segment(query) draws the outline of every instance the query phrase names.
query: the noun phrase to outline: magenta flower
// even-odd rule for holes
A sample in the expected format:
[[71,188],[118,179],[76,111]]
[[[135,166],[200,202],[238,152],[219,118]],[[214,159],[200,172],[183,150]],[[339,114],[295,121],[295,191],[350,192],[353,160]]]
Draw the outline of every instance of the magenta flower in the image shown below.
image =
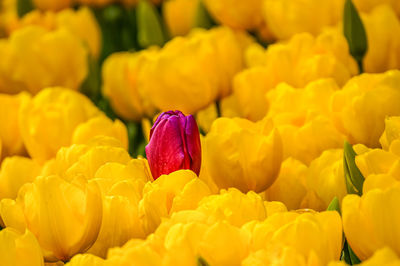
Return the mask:
[[163,113],[158,117],[150,131],[150,140],[145,149],[151,172],[155,180],[161,175],[170,173],[182,169],[189,169],[193,171],[198,175],[200,171],[201,161],[201,148],[199,131],[195,120],[192,115],[185,116],[181,111],[169,111]]

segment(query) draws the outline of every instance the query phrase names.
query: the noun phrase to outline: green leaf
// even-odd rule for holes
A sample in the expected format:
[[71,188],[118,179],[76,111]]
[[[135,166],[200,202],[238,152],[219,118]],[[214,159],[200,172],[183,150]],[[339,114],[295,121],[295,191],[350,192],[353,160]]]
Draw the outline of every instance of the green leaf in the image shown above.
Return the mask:
[[348,243],[347,246],[348,249],[351,262],[352,265],[359,264],[361,263],[361,261],[356,255]]
[[197,266],[210,266],[208,263],[203,257],[199,256],[197,258]]
[[137,40],[140,47],[145,48],[154,45],[162,46],[165,42],[165,39],[162,22],[159,14],[154,6],[146,0],[140,0],[136,8]]
[[17,11],[18,17],[22,17],[29,12],[35,8],[32,2],[32,0],[17,0]]
[[351,55],[355,58],[358,63],[360,69],[360,73],[363,73],[362,61],[368,49],[368,46],[366,32],[357,10],[351,0],[346,0],[344,8],[343,23],[343,31],[344,35],[348,42]]
[[198,4],[194,20],[193,27],[198,27],[208,29],[215,25],[217,25],[216,24],[210,15],[203,2],[204,1],[199,1]]
[[337,211],[340,215],[341,213],[340,208],[340,204],[338,198],[337,199],[336,195],[330,203],[327,209],[327,211]]
[[88,68],[89,68],[87,77],[81,86],[80,91],[88,97],[94,102],[96,102],[101,98],[100,91],[100,69],[98,61],[95,59],[89,54],[87,62],[88,62]]
[[344,162],[343,160],[345,179],[346,183],[347,191],[350,194],[357,194],[361,196],[362,194],[362,190],[363,186],[364,178],[362,174],[356,165],[355,160],[356,155],[357,155],[350,144],[346,141],[345,140],[344,147]]
[[118,5],[110,5],[104,8],[91,8],[94,13],[101,29],[102,37],[102,49],[99,62],[101,63],[111,54],[118,51],[122,51],[121,36],[121,26],[123,18],[123,8]]
[[345,240],[342,252],[341,259],[341,260],[346,262],[347,264],[352,265],[360,264],[361,262],[361,260],[356,256],[354,252],[351,248],[347,241],[348,240]]

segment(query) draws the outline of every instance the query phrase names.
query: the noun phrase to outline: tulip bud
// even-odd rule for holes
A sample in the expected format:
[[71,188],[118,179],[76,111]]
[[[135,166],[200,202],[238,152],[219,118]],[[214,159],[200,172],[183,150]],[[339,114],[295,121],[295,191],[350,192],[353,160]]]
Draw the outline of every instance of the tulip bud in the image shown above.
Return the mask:
[[201,149],[199,131],[195,120],[192,115],[185,116],[181,111],[169,111],[163,113],[158,117],[150,131],[150,139],[149,143],[146,147],[146,153],[152,175],[155,180],[161,175],[170,173],[182,169],[189,169],[193,171],[198,175],[200,170],[201,162]]

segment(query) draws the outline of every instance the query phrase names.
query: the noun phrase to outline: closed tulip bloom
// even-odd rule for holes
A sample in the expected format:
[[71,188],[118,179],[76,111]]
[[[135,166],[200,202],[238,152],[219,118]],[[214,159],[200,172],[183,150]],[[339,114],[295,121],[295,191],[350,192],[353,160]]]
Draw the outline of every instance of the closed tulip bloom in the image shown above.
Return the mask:
[[7,198],[15,199],[17,196],[19,190],[25,183],[29,183],[34,181],[37,176],[40,172],[40,168],[38,164],[32,159],[18,156],[12,156],[5,159],[1,165],[0,178],[0,199]]
[[0,92],[15,93],[25,90],[35,94],[44,88],[51,86],[63,86],[67,88],[77,90],[85,79],[88,73],[88,50],[82,40],[65,27],[60,27],[53,31],[48,31],[48,29],[35,25],[31,25],[14,31],[8,39],[1,39],[0,44],[0,56],[2,59],[0,62]]
[[340,20],[343,12],[344,0],[327,0],[322,2],[317,0],[305,0],[301,1],[285,0],[265,0],[263,10],[263,14],[267,24],[274,35],[279,39],[287,39],[296,34],[296,33],[309,32],[314,35],[316,35],[320,33],[324,27],[336,25]]
[[[357,195],[347,195],[343,200],[342,206],[343,226],[344,232],[349,244],[357,256],[362,260],[369,259],[377,250],[386,246],[391,248],[398,256],[400,253],[400,231],[398,230],[400,221],[399,210],[400,212],[400,189],[399,182],[394,182],[394,184],[385,189],[368,185],[367,187],[372,187],[371,191],[364,188],[364,194],[360,197]],[[370,179],[373,177],[367,177],[366,182]]]
[[163,175],[153,182],[147,182],[143,189],[143,197],[139,204],[139,217],[141,218],[144,230],[148,234],[153,232],[159,225],[164,217],[168,217],[173,213],[183,210],[192,210],[197,208],[200,200],[211,194],[208,186],[191,171],[185,170],[180,170],[167,175]]
[[8,227],[0,232],[0,265],[15,266],[43,266],[44,262],[41,249],[34,235],[30,231],[26,230],[25,233],[21,233],[14,229],[9,227]]
[[43,90],[30,101],[23,105],[20,110],[19,117],[19,125],[22,138],[30,156],[41,163],[53,157],[61,147],[70,145],[72,140],[73,134],[77,126],[82,123],[86,122],[91,118],[101,114],[100,110],[97,109],[90,100],[81,94],[61,87],[49,88]]
[[217,99],[224,97],[230,94],[231,90],[231,84],[233,76],[242,69],[242,43],[238,35],[232,29],[225,27],[218,27],[210,30],[198,29],[193,29],[187,37],[176,37],[170,41],[160,50],[158,54],[142,66],[140,78],[138,82],[142,83],[141,88],[151,100],[155,107],[163,111],[177,109],[183,112],[192,114],[206,107]]
[[198,0],[167,0],[169,1],[164,1],[162,11],[163,9],[163,16],[171,36],[182,36],[187,34],[192,29],[195,24],[195,20],[197,11],[200,1]]
[[390,116],[385,118],[385,129],[382,135],[379,140],[380,143],[383,149],[388,150],[391,143],[395,140],[396,140],[400,139],[400,116]]
[[224,188],[235,187],[244,192],[252,190],[256,192],[261,192],[269,187],[275,180],[278,176],[282,160],[282,140],[278,130],[274,128],[271,120],[263,120],[257,123],[244,119],[235,118],[231,119],[225,118],[220,118],[215,120],[210,131],[205,138],[205,159],[207,163],[207,169],[215,183],[220,188]]
[[19,155],[23,154],[25,150],[24,146],[20,132],[18,122],[19,114],[19,110],[25,102],[29,101],[30,97],[28,93],[24,92],[16,95],[0,94],[0,138],[2,143],[2,147],[0,155],[0,160],[7,156],[14,155]]
[[66,265],[67,266],[88,266],[86,265],[95,266],[102,266],[106,265],[106,261],[101,258],[91,254],[86,254],[79,254],[73,257]]
[[61,10],[61,9],[69,7],[71,4],[72,6],[72,1],[70,0],[33,0],[34,6],[42,10],[55,10],[53,11]]
[[[57,176],[38,177],[34,183],[27,184],[21,188],[16,202],[22,209],[27,227],[36,237],[43,250],[43,253],[47,261],[68,260],[74,255],[78,253],[84,252],[93,244],[97,237],[101,226],[102,208],[101,193],[97,183],[90,181],[88,182],[82,178],[77,178],[70,183]],[[12,213],[2,211],[1,216]]]
[[[400,69],[400,20],[399,18],[391,7],[387,5],[381,5],[376,7],[368,14],[362,14],[363,23],[366,31],[368,43],[368,50],[364,59],[364,64],[365,72],[374,73],[378,73],[393,69]],[[400,4],[398,4],[399,10],[400,12]]]
[[274,183],[262,195],[268,200],[280,201],[286,205],[289,210],[299,209],[302,201],[305,196],[307,192],[306,185],[307,170],[308,170],[307,166],[301,162],[291,157],[290,157],[282,163],[279,175]]
[[379,139],[383,132],[385,127],[385,117],[400,115],[400,106],[397,101],[400,97],[400,70],[392,70],[384,73],[374,74],[364,74],[355,77],[348,81],[342,90],[338,90],[332,95],[331,104],[335,124],[340,131],[345,134],[351,143],[359,143],[364,144],[371,148],[380,147]]
[[[252,234],[251,247],[252,251],[264,250],[264,261],[284,261],[285,254],[284,249],[288,248],[292,249],[307,261],[312,256],[316,256],[317,261],[321,264],[310,264],[313,265],[325,265],[330,261],[339,259],[342,247],[342,223],[339,213],[332,211],[318,213],[314,212],[303,213],[289,212],[278,213],[269,217],[261,222],[250,222],[241,228],[248,230]],[[300,264],[284,264],[279,263],[275,265],[302,265]],[[271,265],[267,263],[262,265]]]
[[182,169],[189,169],[193,171],[198,175],[200,171],[201,161],[201,148],[199,131],[195,120],[192,115],[185,116],[181,111],[169,111],[161,114],[155,122],[150,132],[150,141],[146,148],[146,153],[151,171],[154,179],[156,179],[161,175],[170,173]]
[[224,25],[231,27],[235,29],[244,30],[249,30],[254,29],[261,25],[263,20],[262,16],[262,12],[263,0],[240,1],[242,0],[205,0],[204,3],[211,14],[217,21]]

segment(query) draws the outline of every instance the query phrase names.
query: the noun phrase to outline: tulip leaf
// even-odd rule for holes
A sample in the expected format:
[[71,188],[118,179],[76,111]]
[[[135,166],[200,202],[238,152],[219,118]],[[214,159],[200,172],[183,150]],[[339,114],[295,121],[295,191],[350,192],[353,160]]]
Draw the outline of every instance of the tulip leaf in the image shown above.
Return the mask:
[[340,215],[341,213],[340,208],[340,204],[338,198],[335,196],[330,203],[327,209],[327,211],[337,211]]
[[193,27],[198,27],[208,29],[215,25],[216,24],[210,15],[203,2],[204,1],[199,1],[198,4],[195,16],[194,21]]
[[100,98],[101,97],[100,92],[100,69],[98,61],[95,59],[89,54],[87,61],[88,63],[88,68],[89,68],[87,76],[85,80],[81,86],[80,91],[92,100],[92,101],[97,102]]
[[197,266],[209,266],[209,264],[203,257],[199,256],[197,258]]
[[162,21],[158,12],[156,8],[150,3],[146,0],[140,0],[136,8],[136,13],[137,35],[137,40],[140,47],[145,48],[154,45],[162,46],[165,42],[165,39]]
[[343,23],[343,31],[344,35],[347,40],[350,49],[350,53],[356,60],[358,64],[360,72],[361,73],[363,72],[363,68],[362,61],[368,49],[368,44],[367,39],[366,32],[358,12],[351,0],[346,0],[344,8]]
[[364,178],[362,174],[356,165],[355,160],[356,155],[357,155],[350,144],[346,141],[345,140],[344,147],[344,163],[343,161],[345,178],[346,183],[347,191],[350,194],[357,194],[361,196],[362,194],[362,190],[363,186]]
[[357,257],[352,249],[346,240],[344,243],[341,260],[344,260],[347,264],[352,265],[358,264],[361,263],[361,260]]
[[350,246],[351,245],[347,245],[347,247],[348,249],[351,262],[352,265],[359,264],[361,263],[361,261],[354,252]]
[[121,36],[121,24],[123,13],[123,7],[116,5],[110,5],[104,8],[92,8],[92,10],[95,15],[100,27],[102,36],[102,48],[99,62],[101,63],[111,54],[118,51],[122,51]]
[[35,8],[32,2],[32,0],[17,0],[17,11],[18,17],[22,17],[26,14],[33,10]]

